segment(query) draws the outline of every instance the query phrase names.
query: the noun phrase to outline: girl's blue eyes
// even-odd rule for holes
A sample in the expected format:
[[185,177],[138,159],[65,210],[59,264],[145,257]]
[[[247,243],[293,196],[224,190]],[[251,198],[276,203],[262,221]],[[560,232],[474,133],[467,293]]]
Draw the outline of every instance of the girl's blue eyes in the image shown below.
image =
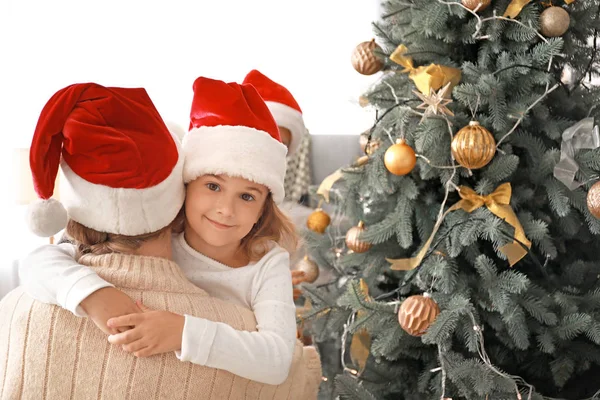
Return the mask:
[[[206,186],[209,190],[216,192],[221,190],[219,185],[214,183],[207,183]],[[251,195],[247,193],[245,193],[240,196],[242,199],[243,200],[248,202],[253,201],[255,200],[254,196]]]
[[243,194],[242,194],[241,198],[245,201],[254,201],[255,199],[252,195],[245,193]]

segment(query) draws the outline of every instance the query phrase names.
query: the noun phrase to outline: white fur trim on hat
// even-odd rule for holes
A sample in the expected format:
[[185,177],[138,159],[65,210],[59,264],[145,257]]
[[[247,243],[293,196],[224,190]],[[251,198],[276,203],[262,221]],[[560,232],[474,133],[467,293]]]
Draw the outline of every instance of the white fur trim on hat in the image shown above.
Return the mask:
[[301,142],[302,138],[306,133],[306,128],[303,119],[302,113],[293,108],[281,103],[269,101],[265,102],[272,114],[278,126],[284,127],[290,130],[292,135],[291,142],[289,146],[288,156],[294,155]]
[[184,181],[188,183],[203,175],[210,174],[218,175],[222,174],[234,177],[241,177],[268,187],[272,193],[274,201],[278,204],[282,202],[284,197],[284,183],[286,168],[286,146],[272,138],[268,133],[252,128],[244,126],[220,126],[210,127],[205,126],[194,128],[187,133],[184,139],[183,145],[185,157],[184,176]]
[[61,203],[53,198],[51,198],[46,200],[40,199],[33,201],[28,207],[26,218],[29,228],[35,235],[43,237],[50,237],[56,234],[65,228],[68,220],[67,212]]
[[114,188],[89,182],[78,176],[65,162],[61,160],[61,167],[65,179],[60,180],[61,192],[61,200],[65,207],[70,218],[89,228],[104,232],[133,236],[155,232],[167,226],[175,219],[183,204],[185,197],[185,189],[182,177],[184,161],[178,144],[179,160],[168,177],[160,183],[150,188],[138,189]]
[[181,144],[186,133],[185,129],[178,124],[172,121],[165,121],[165,124],[172,135],[175,138],[180,142]]

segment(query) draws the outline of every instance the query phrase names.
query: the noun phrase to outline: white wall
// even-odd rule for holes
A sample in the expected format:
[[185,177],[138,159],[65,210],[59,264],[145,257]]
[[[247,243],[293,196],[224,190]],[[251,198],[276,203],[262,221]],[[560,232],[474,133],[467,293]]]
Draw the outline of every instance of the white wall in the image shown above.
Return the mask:
[[[350,65],[350,55],[355,45],[372,37],[371,21],[377,16],[377,0],[198,0],[194,1],[112,0],[0,0],[0,123],[3,143],[0,147],[0,166],[4,172],[11,169],[10,150],[14,147],[28,147],[41,109],[52,94],[62,87],[77,82],[94,81],[107,86],[144,86],[164,118],[187,126],[193,80],[200,75],[240,82],[248,70],[256,68],[284,84],[293,92],[304,111],[306,122],[312,134],[358,134],[372,125],[374,115],[357,105],[357,97],[377,78],[360,76]],[[22,224],[20,214],[13,211],[10,193],[5,192],[0,201],[0,209],[9,215],[2,219],[13,226]],[[1,174],[4,188],[11,174]],[[11,245],[11,252],[22,251]]]
[[372,37],[370,22],[376,17],[376,0],[230,0],[164,1],[112,0],[105,1],[33,0],[3,0],[2,40],[1,91],[2,111],[10,111],[2,117],[3,125],[20,132],[17,144],[27,146],[39,112],[48,98],[58,89],[75,82],[95,81],[105,85],[146,87],[164,118],[187,124],[193,80],[200,75],[240,82],[248,70],[256,68],[286,85],[294,94],[303,108],[307,124],[313,134],[356,134],[372,122],[372,116],[358,107],[354,101],[374,78],[361,76],[352,69],[349,61],[351,52],[356,44]]

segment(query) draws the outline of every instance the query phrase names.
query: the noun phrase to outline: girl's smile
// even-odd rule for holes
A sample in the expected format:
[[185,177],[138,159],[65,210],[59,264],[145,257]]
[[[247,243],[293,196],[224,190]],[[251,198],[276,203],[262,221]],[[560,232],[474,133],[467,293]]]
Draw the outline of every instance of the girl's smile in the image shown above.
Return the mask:
[[209,218],[205,216],[203,217],[218,229],[225,230],[235,227],[235,225],[228,225],[220,223]]

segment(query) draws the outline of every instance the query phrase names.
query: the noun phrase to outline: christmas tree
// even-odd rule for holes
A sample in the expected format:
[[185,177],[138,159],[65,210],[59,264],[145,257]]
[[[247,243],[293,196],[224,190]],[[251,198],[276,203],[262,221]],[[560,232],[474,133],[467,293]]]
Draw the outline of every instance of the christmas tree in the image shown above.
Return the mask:
[[598,72],[597,39],[600,9],[599,0],[389,0],[382,4],[382,17],[374,23],[375,40],[358,45],[351,62],[360,74],[381,74],[376,84],[360,98],[363,105],[377,110],[377,121],[367,134],[366,156],[329,177],[318,190],[322,200],[344,217],[335,216],[323,234],[313,220],[307,235],[312,260],[335,275],[329,282],[303,287],[309,305],[300,318],[311,323],[316,342],[335,342],[341,351],[336,363],[324,356],[324,391],[343,399],[590,399],[600,388],[600,182],[600,137],[596,128],[600,90],[590,83]]

